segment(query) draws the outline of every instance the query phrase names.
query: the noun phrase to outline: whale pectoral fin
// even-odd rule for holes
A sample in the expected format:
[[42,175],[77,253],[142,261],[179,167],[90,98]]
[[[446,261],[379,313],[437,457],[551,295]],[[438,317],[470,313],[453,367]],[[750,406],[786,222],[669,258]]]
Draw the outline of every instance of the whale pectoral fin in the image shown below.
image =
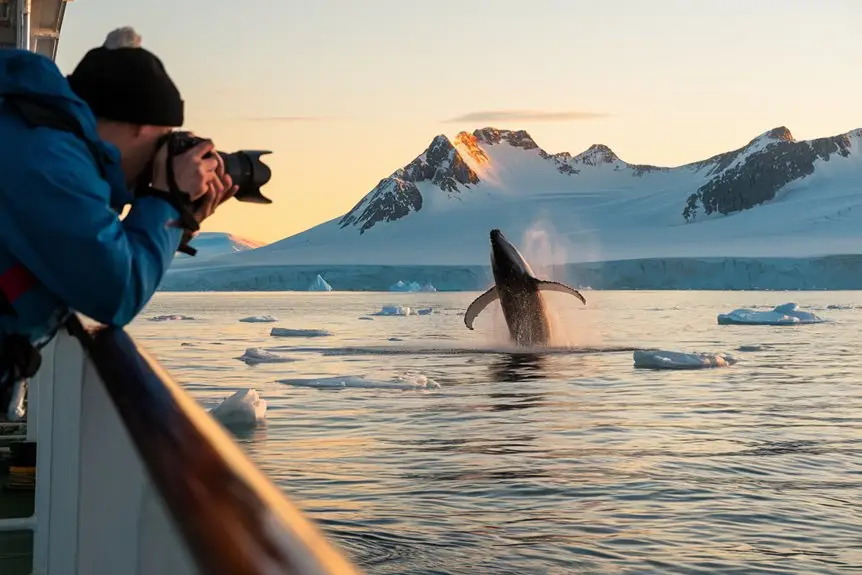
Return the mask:
[[475,299],[468,307],[464,316],[464,322],[467,328],[473,330],[472,324],[481,311],[494,301],[498,299],[498,292],[496,286],[492,286],[492,287]]
[[559,282],[541,280],[537,280],[537,288],[543,290],[552,291],[569,294],[574,296],[581,300],[585,305],[587,302],[583,295],[577,290]]

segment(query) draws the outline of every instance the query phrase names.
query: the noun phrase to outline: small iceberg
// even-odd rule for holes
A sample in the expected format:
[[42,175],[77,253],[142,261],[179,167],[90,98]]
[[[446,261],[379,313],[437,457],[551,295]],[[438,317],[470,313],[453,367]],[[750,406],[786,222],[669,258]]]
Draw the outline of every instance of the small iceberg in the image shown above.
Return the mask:
[[371,315],[378,316],[408,316],[414,313],[411,307],[407,306],[383,306],[381,310]]
[[240,319],[239,322],[254,323],[271,323],[279,321],[275,317],[268,315],[264,315],[262,316],[252,316]]
[[294,329],[273,327],[270,333],[270,336],[277,337],[322,337],[333,336],[332,332],[326,330],[316,329]]
[[383,306],[380,311],[369,315],[378,316],[399,316],[422,315],[429,315],[433,313],[433,308],[413,308],[409,306]]
[[307,291],[312,291],[319,292],[326,291],[326,292],[333,291],[331,285],[324,280],[320,274],[318,274],[315,279],[309,287]]
[[179,314],[172,314],[168,315],[155,316],[150,318],[149,317],[149,321],[178,321],[195,320],[195,318],[190,316],[186,316]]
[[267,404],[254,389],[244,389],[236,392],[208,411],[209,413],[221,423],[227,426],[252,426],[265,420]]
[[297,361],[294,359],[282,356],[260,348],[247,348],[243,354],[235,359],[242,361],[249,365],[255,365],[265,363],[284,363]]
[[676,370],[712,368],[717,367],[727,367],[736,363],[737,359],[728,354],[690,353],[650,349],[633,351],[634,367],[648,369],[671,369]]
[[421,287],[418,283],[414,282],[407,283],[401,280],[399,280],[394,284],[389,287],[389,291],[398,292],[415,292],[420,291]]
[[420,286],[419,282],[412,281],[408,283],[400,280],[389,287],[389,291],[396,292],[436,292],[438,291],[430,282]]
[[726,314],[718,314],[717,319],[718,325],[773,325],[780,326],[821,323],[827,321],[811,312],[799,311],[796,303],[787,303],[778,306],[770,311],[758,311],[747,308],[736,309]]
[[351,376],[299,379],[289,379],[279,380],[279,383],[300,387],[307,387],[319,389],[345,389],[350,388],[373,389],[410,390],[437,389],[442,388],[436,381],[421,374],[408,373],[400,375],[389,381],[371,379],[364,376]]

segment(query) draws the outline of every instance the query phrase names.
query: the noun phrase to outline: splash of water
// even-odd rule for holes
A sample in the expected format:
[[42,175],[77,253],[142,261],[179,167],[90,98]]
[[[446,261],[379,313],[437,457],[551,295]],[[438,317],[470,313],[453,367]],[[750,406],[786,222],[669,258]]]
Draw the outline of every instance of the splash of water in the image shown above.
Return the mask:
[[[548,218],[538,218],[525,230],[522,242],[522,253],[538,278],[568,283],[566,268],[570,246],[566,236],[558,232]],[[600,334],[590,322],[582,319],[584,315],[576,311],[562,312],[566,307],[559,298],[573,298],[568,295],[543,292],[542,296],[544,301],[551,330],[550,345],[554,346],[569,347],[600,344]]]

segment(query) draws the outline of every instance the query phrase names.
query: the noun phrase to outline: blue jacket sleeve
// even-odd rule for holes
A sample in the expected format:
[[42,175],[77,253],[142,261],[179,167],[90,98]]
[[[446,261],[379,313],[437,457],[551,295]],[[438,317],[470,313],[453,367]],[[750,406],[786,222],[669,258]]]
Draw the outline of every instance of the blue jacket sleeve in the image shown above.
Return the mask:
[[9,251],[34,275],[69,307],[103,324],[124,326],[131,322],[152,297],[172,261],[181,239],[182,230],[168,225],[179,213],[168,202],[152,197],[136,199],[124,220],[109,205],[111,191],[108,183],[101,178],[91,156],[83,145],[65,138],[57,138],[56,144],[40,152],[38,160],[29,164],[19,181],[27,184],[15,193],[3,193],[4,222],[16,231],[6,234]]

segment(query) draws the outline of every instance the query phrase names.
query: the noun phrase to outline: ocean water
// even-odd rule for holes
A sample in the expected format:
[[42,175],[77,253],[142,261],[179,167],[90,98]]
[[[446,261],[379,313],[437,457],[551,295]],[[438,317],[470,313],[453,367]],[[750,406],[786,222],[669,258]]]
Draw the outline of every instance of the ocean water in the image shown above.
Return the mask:
[[[586,292],[587,307],[562,294],[550,294],[561,340],[572,349],[542,354],[518,354],[506,349],[504,328],[497,309],[485,310],[472,332],[463,326],[462,312],[476,294],[262,293],[158,294],[130,330],[202,404],[213,405],[237,389],[254,387],[269,404],[266,425],[237,433],[244,450],[368,574],[478,573],[691,574],[862,574],[862,337],[862,292]],[[718,326],[715,315],[737,307],[774,306],[791,300],[833,321],[825,324],[788,327]],[[652,371],[633,368],[631,347],[735,354],[741,361],[733,367],[693,371]],[[434,308],[431,315],[361,319],[389,304]],[[236,359],[248,348],[263,348],[291,362],[250,365]],[[332,336],[279,338],[268,334],[273,327],[329,330]],[[266,313],[280,319],[274,324],[240,323],[239,318]],[[155,322],[147,317],[181,313],[195,320]],[[333,377],[346,378],[352,387],[316,388]]]

